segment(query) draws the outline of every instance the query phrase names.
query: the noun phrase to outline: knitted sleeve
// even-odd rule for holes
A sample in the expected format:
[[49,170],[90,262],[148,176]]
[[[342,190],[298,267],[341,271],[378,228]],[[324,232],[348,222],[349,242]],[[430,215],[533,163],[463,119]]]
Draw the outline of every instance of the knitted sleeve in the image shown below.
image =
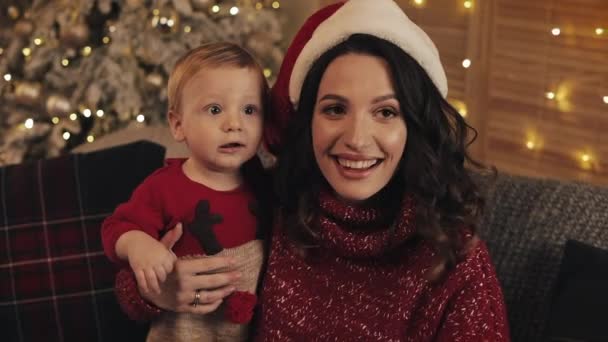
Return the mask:
[[495,342],[510,341],[510,337],[503,295],[486,247],[484,243],[479,243],[468,260],[470,273],[466,277],[466,281],[462,289],[449,301],[443,322],[438,332],[436,341],[490,341]]
[[115,285],[115,292],[118,303],[125,314],[132,320],[140,322],[148,322],[158,317],[162,312],[164,311],[143,299],[139,292],[135,277],[129,268],[123,268],[116,274]]
[[148,177],[136,188],[128,202],[122,204],[117,207],[113,214],[105,219],[103,223],[101,232],[104,251],[106,255],[111,261],[123,265],[116,255],[115,249],[115,245],[120,236],[126,232],[133,230],[140,230],[145,232],[157,240],[160,238],[160,231],[165,227],[162,206],[162,197],[158,179],[159,173],[157,172]]

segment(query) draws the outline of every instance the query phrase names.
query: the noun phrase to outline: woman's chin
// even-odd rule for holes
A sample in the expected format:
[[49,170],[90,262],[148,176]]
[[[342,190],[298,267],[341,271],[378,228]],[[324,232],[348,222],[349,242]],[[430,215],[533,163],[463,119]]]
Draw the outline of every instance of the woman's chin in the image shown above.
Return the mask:
[[374,196],[379,191],[375,191],[372,189],[362,189],[360,186],[354,189],[341,187],[333,187],[335,193],[336,193],[337,197],[347,202],[356,203],[361,203],[366,201]]

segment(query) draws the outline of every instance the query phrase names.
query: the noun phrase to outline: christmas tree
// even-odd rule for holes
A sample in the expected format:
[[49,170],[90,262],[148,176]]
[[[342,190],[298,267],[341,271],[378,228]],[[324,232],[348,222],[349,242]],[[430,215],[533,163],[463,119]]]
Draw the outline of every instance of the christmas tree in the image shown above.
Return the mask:
[[0,0],[0,155],[0,165],[56,156],[76,146],[129,125],[158,123],[165,121],[167,76],[176,60],[185,52],[206,42],[229,41],[240,44],[256,56],[265,69],[265,74],[271,82],[283,57],[281,46],[280,5],[279,1],[149,0],[60,0],[8,1]]

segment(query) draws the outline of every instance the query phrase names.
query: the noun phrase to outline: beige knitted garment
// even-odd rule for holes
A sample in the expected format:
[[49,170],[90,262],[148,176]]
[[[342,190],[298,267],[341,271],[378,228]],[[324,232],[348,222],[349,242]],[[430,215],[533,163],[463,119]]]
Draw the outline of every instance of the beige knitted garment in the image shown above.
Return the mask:
[[[157,320],[152,322],[147,338],[147,342],[160,342],[173,341],[177,342],[196,341],[245,341],[249,336],[249,324],[236,324],[224,319],[224,302],[216,311],[205,315],[200,315],[185,313],[164,312]],[[263,262],[263,244],[261,240],[253,240],[238,247],[226,249],[216,255],[234,257],[236,263],[235,268],[242,274],[235,286],[237,291],[243,291],[255,294]]]

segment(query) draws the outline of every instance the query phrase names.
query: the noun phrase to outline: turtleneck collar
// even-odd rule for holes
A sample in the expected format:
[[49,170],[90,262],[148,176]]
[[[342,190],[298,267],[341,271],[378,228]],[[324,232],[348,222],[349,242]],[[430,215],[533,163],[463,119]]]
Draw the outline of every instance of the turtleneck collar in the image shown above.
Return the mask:
[[342,257],[362,259],[380,257],[416,234],[414,219],[414,201],[411,195],[406,195],[401,201],[401,205],[396,216],[388,207],[394,207],[388,195],[372,204],[368,203],[360,204],[349,203],[337,197],[331,192],[325,190],[320,192],[319,197],[320,214],[316,223],[319,247],[329,250]]

